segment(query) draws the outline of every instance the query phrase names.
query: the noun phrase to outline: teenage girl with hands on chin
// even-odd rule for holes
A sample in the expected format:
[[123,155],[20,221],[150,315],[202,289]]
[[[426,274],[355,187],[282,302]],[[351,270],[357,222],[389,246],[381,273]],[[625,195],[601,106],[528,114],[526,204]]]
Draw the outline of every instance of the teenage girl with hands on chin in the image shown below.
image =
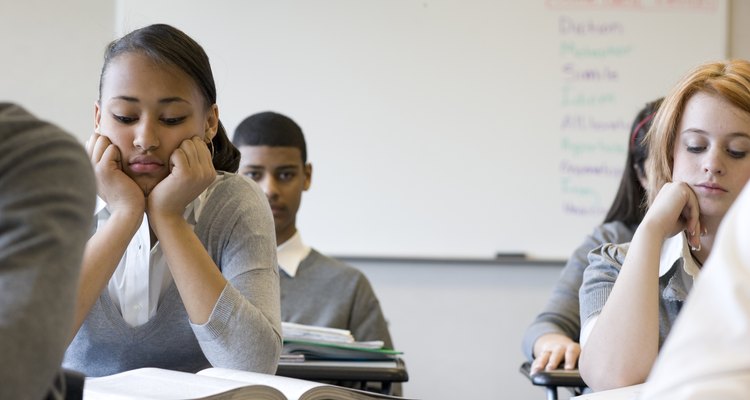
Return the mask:
[[750,178],[750,63],[744,60],[702,64],[682,79],[660,107],[647,138],[650,151],[647,166],[649,207],[630,244],[604,245],[589,254],[590,265],[586,269],[580,295],[582,325],[580,371],[585,381],[594,391],[643,383],[702,265],[712,250],[714,238],[721,220]]
[[153,25],[137,30],[108,45],[100,81],[100,96],[95,107],[95,132],[85,145],[95,169],[99,197],[96,212],[96,228],[85,249],[75,320],[76,335],[67,351],[64,366],[94,377],[149,366],[194,372],[210,366],[274,373],[281,347],[278,273],[276,266],[274,225],[266,199],[258,186],[233,173],[238,169],[239,153],[229,141],[219,120],[215,87],[208,59],[202,48],[184,33],[168,25]]

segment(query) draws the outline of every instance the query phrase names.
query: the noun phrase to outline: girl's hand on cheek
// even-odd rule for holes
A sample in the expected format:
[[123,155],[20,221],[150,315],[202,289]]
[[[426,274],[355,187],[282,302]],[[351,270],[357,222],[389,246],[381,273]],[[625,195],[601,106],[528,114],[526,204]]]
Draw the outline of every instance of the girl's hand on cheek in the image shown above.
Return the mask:
[[686,231],[689,244],[693,247],[700,248],[700,235],[701,229],[699,204],[697,197],[691,188],[685,182],[671,182],[665,184],[660,190],[645,216],[643,222],[652,229],[658,229],[664,239],[675,235],[681,231]]
[[187,205],[199,196],[214,180],[216,176],[216,172],[213,166],[212,158],[207,146],[198,136],[184,140],[178,148],[174,151],[170,157],[171,172],[165,179],[158,183],[148,196],[147,210],[150,216],[163,215],[177,215],[181,217]]
[[122,169],[122,162],[120,150],[105,136],[95,133],[86,141],[86,149],[92,163],[96,175],[98,195],[107,203],[111,212],[123,210],[141,213],[145,210],[145,197],[142,190]]

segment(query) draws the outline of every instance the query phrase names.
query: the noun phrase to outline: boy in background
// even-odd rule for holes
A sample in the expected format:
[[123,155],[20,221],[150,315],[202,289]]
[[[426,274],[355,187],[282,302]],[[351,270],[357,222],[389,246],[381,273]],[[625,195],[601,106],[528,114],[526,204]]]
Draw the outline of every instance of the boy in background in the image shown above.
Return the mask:
[[290,118],[274,112],[261,112],[248,117],[236,128],[233,138],[234,145],[240,150],[241,158],[239,172],[258,183],[265,193],[271,206],[275,225],[278,260],[280,268],[281,303],[281,321],[351,330],[356,341],[383,340],[385,349],[394,347],[378,300],[368,280],[361,271],[324,255],[304,243],[296,227],[296,215],[300,205],[302,193],[310,188],[313,166],[307,162],[306,144],[301,128]]

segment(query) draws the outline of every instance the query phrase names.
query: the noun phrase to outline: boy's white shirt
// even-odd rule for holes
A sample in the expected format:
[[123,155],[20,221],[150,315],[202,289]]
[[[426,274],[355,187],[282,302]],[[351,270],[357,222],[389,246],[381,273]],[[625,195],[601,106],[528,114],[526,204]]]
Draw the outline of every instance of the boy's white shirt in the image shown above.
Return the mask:
[[[667,239],[664,243],[660,254],[659,277],[663,276],[671,270],[675,263],[680,258],[684,259],[683,268],[688,276],[688,281],[684,282],[686,288],[691,288],[695,279],[700,271],[700,268],[693,258],[690,252],[690,246],[684,233],[681,232],[676,235]],[[599,313],[589,318],[582,327],[580,337],[580,346],[584,347],[598,319]]]
[[[152,249],[150,243],[150,233],[147,215],[145,213],[141,225],[129,244],[109,282],[107,288],[112,301],[121,313],[125,321],[131,326],[138,326],[145,323],[156,314],[159,302],[174,280],[172,276],[158,241]],[[223,175],[219,173],[213,183],[193,201],[187,206],[183,215],[193,229],[199,218],[206,201]],[[105,202],[97,196],[97,202],[95,212],[97,227],[102,225],[109,219],[110,215]]]
[[277,255],[279,267],[285,271],[289,276],[294,277],[302,260],[303,260],[311,253],[311,247],[307,246],[302,240],[300,233],[296,231],[293,236],[283,243],[277,246]]

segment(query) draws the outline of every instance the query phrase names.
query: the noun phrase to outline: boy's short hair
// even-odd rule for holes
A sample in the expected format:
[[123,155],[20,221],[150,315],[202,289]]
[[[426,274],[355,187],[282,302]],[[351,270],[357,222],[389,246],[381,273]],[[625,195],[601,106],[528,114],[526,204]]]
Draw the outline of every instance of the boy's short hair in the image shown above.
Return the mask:
[[303,165],[307,163],[306,143],[302,130],[293,120],[286,116],[272,111],[267,111],[254,114],[244,119],[237,127],[234,133],[232,142],[236,147],[247,146],[295,147],[300,150]]

